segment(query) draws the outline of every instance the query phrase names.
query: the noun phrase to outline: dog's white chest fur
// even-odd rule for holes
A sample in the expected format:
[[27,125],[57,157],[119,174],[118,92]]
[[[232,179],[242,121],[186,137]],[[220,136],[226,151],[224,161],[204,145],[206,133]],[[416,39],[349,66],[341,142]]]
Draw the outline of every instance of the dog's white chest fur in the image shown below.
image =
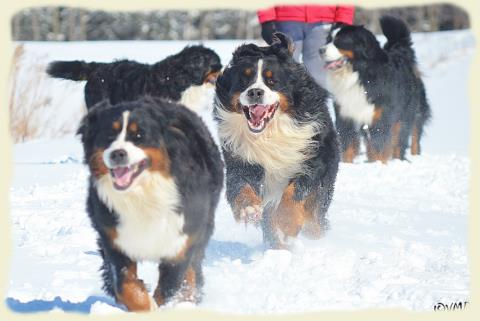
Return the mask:
[[179,194],[173,179],[164,177],[158,173],[149,173],[140,178],[142,182],[133,186],[127,192],[119,192],[114,189],[109,175],[105,175],[97,181],[97,192],[101,200],[106,204],[109,209],[113,209],[118,215],[117,236],[114,241],[115,245],[131,259],[140,261],[145,260],[157,261],[163,258],[173,258],[182,250],[188,237],[183,232],[184,216],[176,212],[179,202]]
[[298,124],[287,115],[278,110],[276,115],[261,134],[256,135],[251,133],[249,129],[243,114],[229,112],[219,109],[219,116],[222,120],[219,124],[219,136],[225,146],[248,163],[261,165],[265,171],[263,199],[264,205],[268,203],[278,204],[285,188],[292,178],[308,170],[305,166],[305,161],[311,156],[309,152],[314,144],[312,138],[318,130],[314,123]]
[[191,86],[184,91],[182,93],[179,103],[184,105],[191,110],[197,113],[200,113],[206,110],[212,110],[213,106],[214,86],[208,83],[206,83],[200,86]]
[[359,81],[359,77],[357,72],[353,72],[352,67],[348,64],[337,70],[328,72],[327,80],[329,89],[334,95],[336,100],[340,106],[340,115],[344,118],[352,119],[354,121],[360,126],[365,125],[371,125],[375,107],[367,101],[367,97],[365,89]]

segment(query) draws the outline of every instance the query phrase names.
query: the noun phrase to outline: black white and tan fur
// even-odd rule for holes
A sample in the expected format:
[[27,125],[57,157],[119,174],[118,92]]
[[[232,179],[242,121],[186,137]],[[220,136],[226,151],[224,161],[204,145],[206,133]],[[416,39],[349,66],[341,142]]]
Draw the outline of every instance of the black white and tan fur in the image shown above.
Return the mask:
[[344,162],[352,162],[359,152],[362,135],[366,144],[367,157],[369,161],[380,161],[384,163],[391,159],[405,159],[410,140],[411,155],[420,155],[420,143],[425,125],[432,115],[426,96],[425,88],[418,69],[409,29],[402,20],[389,16],[383,16],[380,21],[382,30],[388,41],[382,48],[373,34],[362,26],[345,26],[332,29],[326,46],[320,49],[320,53],[326,61],[328,89],[333,93],[336,103],[336,126],[339,133]]
[[[151,310],[173,298],[181,300],[199,301],[203,282],[202,262],[207,244],[214,228],[214,214],[223,184],[223,165],[219,151],[206,127],[199,117],[185,107],[159,99],[147,98],[113,105],[106,101],[92,107],[84,118],[78,131],[81,136],[87,165],[90,171],[87,204],[87,210],[93,226],[98,233],[98,244],[103,261],[101,269],[106,292],[131,311],[142,311]],[[137,276],[137,262],[144,260],[158,262],[160,277],[152,299],[143,282]]]
[[245,44],[235,50],[232,60],[218,79],[216,89],[215,115],[226,167],[226,195],[237,221],[261,223],[266,246],[276,248],[288,248],[293,240],[302,230],[311,237],[321,237],[326,227],[326,213],[332,198],[339,160],[337,137],[325,103],[328,95],[308,74],[303,66],[295,62],[292,57],[292,42],[284,35],[276,32],[274,45],[260,48],[254,44]]
[[186,47],[180,52],[154,64],[145,64],[130,60],[122,60],[106,63],[75,61],[55,61],[50,64],[47,69],[48,74],[53,77],[78,81],[86,81],[84,92],[86,105],[88,109],[106,98],[112,105],[123,101],[131,101],[144,96],[150,96],[163,98],[178,102],[197,112],[207,103],[201,101],[212,97],[208,95],[208,91],[213,91],[214,84],[222,67],[219,56],[212,50],[200,45]]

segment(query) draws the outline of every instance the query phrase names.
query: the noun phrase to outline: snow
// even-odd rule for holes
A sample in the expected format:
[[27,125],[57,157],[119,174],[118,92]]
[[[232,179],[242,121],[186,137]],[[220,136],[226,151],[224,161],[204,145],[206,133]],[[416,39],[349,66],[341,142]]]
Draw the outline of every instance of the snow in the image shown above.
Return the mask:
[[[470,279],[467,252],[467,233],[470,162],[468,156],[469,116],[466,85],[474,43],[472,34],[468,31],[415,34],[414,39],[434,116],[424,141],[424,154],[405,161],[393,161],[386,166],[379,163],[364,163],[361,158],[354,164],[341,164],[333,201],[329,211],[330,229],[323,239],[315,241],[299,238],[293,251],[263,249],[260,229],[235,223],[225,197],[221,198],[216,215],[216,229],[208,247],[204,265],[205,281],[203,302],[196,306],[185,304],[171,304],[160,309],[200,309],[242,314],[263,313],[286,313],[399,307],[416,311],[432,311],[435,304],[468,301]],[[62,138],[45,137],[13,146],[14,175],[10,191],[13,252],[6,303],[11,309],[21,312],[46,311],[71,311],[96,314],[124,313],[124,309],[103,293],[98,269],[101,260],[97,251],[95,234],[85,211],[87,168],[82,164],[83,152],[78,138],[70,134]],[[93,43],[26,43],[29,60],[48,55],[48,59],[80,59],[108,61],[122,56],[150,63],[181,49],[186,42],[97,42]],[[72,106],[83,107],[78,101],[83,86],[72,84],[74,93],[50,109],[63,112],[61,119],[71,122],[73,132],[78,122],[78,114]],[[208,41],[204,44],[215,49],[227,64],[231,51],[242,42],[234,41]],[[138,271],[153,291],[157,276],[154,263],[142,263]],[[50,81],[51,93],[63,95],[62,81]],[[207,111],[202,115],[213,132],[216,128]]]

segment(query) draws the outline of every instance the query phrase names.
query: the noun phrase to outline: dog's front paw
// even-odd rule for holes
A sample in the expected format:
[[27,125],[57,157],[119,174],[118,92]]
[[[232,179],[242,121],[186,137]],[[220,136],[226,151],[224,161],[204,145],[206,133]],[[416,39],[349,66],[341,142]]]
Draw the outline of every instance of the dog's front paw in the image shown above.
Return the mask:
[[250,206],[247,206],[241,209],[239,215],[241,221],[245,222],[245,224],[250,223],[252,223],[256,225],[259,224],[262,218],[263,210],[260,205],[254,205]]
[[236,221],[238,222],[251,223],[258,224],[262,217],[263,208],[261,207],[262,201],[255,191],[250,185],[246,185],[240,190],[235,199],[232,205],[233,213]]
[[150,306],[150,311],[153,311],[158,310],[158,306],[156,300],[153,298],[149,296]]

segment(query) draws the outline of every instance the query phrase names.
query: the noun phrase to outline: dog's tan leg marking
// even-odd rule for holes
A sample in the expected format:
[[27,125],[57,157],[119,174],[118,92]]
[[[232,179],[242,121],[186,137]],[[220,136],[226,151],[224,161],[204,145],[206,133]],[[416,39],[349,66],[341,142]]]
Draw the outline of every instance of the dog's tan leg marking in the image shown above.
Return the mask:
[[191,264],[186,271],[180,292],[180,299],[183,301],[196,303],[197,302],[196,295],[197,286],[196,285],[196,274],[194,269]]
[[[294,201],[294,184],[290,183],[284,191],[280,202],[276,211],[272,215],[271,223],[272,232],[277,234],[279,230],[284,238],[288,237],[295,238],[301,230],[308,215],[305,206],[305,200],[299,201]],[[286,239],[282,240],[280,236],[278,247],[281,248],[287,248]]]
[[379,151],[374,149],[370,142],[367,142],[367,157],[369,162],[381,161],[384,165],[392,158],[400,158],[399,136],[401,128],[401,122],[397,122],[392,125],[391,131],[391,138],[389,142],[385,144],[383,150]]
[[381,118],[383,114],[384,110],[382,107],[376,106],[375,106],[372,118],[372,125],[375,125]]
[[143,281],[139,280],[137,276],[137,264],[134,262],[129,266],[122,272],[121,271],[123,279],[120,291],[116,293],[117,301],[123,304],[127,307],[129,311],[149,311],[155,309],[156,305],[150,297],[144,285]]
[[[244,220],[248,220],[250,216],[255,215],[259,216],[257,212],[261,211],[261,205],[262,201],[251,186],[247,184],[242,188],[233,203],[233,209],[234,217],[237,222]],[[259,219],[262,217],[258,217],[255,219]]]
[[419,155],[420,147],[419,142],[418,129],[416,125],[414,125],[412,131],[411,150],[411,155]]
[[396,122],[392,128],[391,138],[392,158],[395,159],[400,159],[401,150],[399,145],[400,139],[401,122]]
[[357,137],[355,137],[347,147],[343,154],[342,159],[343,162],[349,163],[353,163],[353,161],[358,154],[359,152],[359,143],[360,145],[359,138]]

